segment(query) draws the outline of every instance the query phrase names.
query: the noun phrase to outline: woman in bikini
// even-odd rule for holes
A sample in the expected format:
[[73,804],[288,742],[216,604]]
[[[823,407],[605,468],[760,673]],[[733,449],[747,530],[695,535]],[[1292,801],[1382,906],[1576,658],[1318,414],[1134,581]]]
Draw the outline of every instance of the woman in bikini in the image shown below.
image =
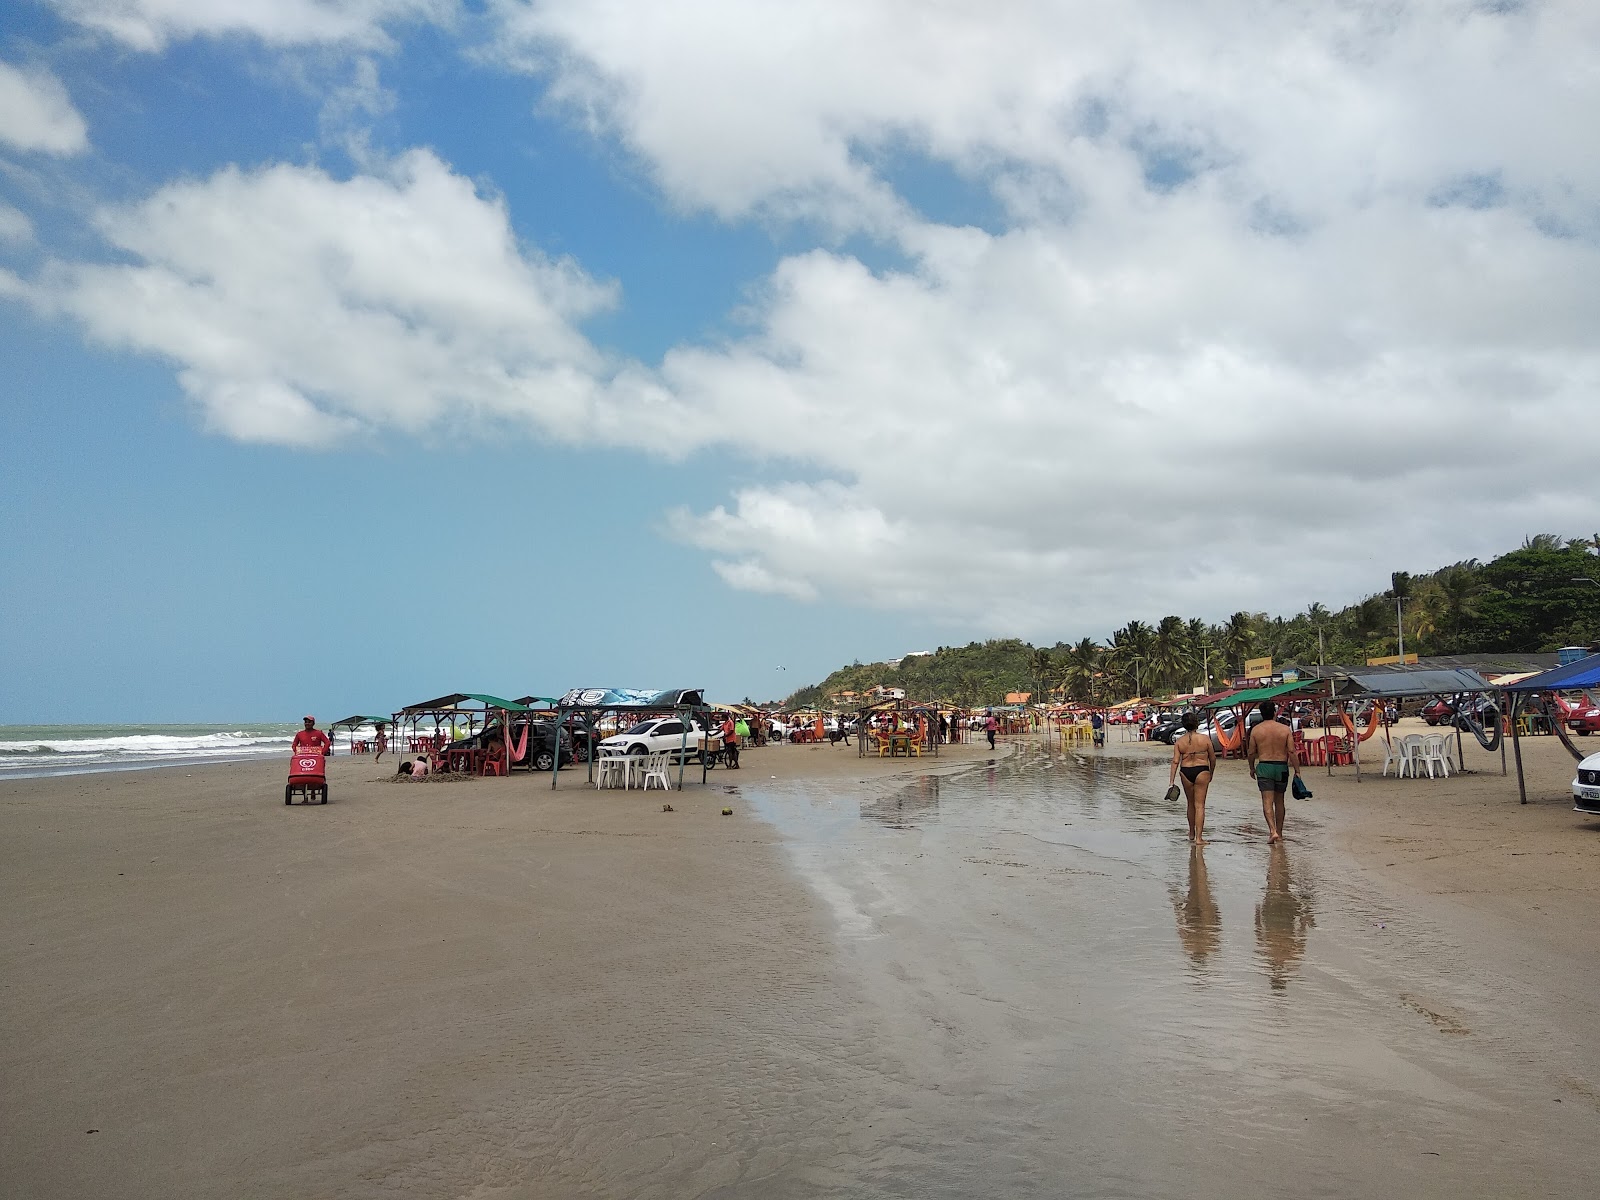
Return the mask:
[[1174,740],[1174,749],[1169,776],[1169,788],[1181,771],[1183,791],[1186,795],[1189,841],[1196,844],[1204,844],[1203,833],[1206,797],[1215,769],[1215,751],[1209,736],[1197,734],[1198,717],[1194,712],[1183,714],[1182,723],[1185,732]]

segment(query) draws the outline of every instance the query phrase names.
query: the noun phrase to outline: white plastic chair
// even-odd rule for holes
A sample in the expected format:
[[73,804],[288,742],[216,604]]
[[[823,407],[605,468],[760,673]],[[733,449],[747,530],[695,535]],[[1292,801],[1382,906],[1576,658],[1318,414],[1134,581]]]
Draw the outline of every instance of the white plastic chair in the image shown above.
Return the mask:
[[663,753],[650,755],[646,762],[644,776],[644,788],[647,792],[653,783],[658,783],[661,788],[668,791],[673,790],[668,770],[668,766],[671,755]]
[[1446,776],[1453,772],[1459,774],[1460,768],[1456,754],[1456,741],[1453,735],[1441,735],[1440,742],[1441,753]]
[[1422,736],[1415,734],[1411,734],[1400,738],[1400,754],[1402,759],[1398,773],[1402,777],[1408,774],[1414,778],[1419,776],[1422,763]]
[[1393,743],[1385,741],[1385,757],[1381,776],[1386,776],[1391,765],[1395,766],[1397,777],[1403,777],[1405,766],[1407,762],[1407,752],[1404,737],[1399,742]]
[[1421,754],[1430,778],[1434,778],[1434,765],[1438,765],[1443,776],[1448,777],[1450,773],[1450,763],[1444,752],[1444,737],[1440,735],[1430,735],[1423,738]]
[[619,781],[622,787],[626,788],[628,783],[629,765],[628,756],[621,754],[603,754],[595,760],[597,788],[616,787]]

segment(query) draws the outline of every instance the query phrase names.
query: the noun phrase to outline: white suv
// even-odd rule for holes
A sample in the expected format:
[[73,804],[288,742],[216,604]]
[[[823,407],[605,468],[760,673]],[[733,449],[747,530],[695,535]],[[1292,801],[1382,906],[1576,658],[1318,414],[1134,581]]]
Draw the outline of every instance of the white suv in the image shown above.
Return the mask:
[[676,717],[668,717],[642,721],[623,733],[606,738],[599,743],[599,753],[622,753],[642,755],[648,753],[677,752],[683,747],[690,758],[700,753],[704,731],[697,721]]

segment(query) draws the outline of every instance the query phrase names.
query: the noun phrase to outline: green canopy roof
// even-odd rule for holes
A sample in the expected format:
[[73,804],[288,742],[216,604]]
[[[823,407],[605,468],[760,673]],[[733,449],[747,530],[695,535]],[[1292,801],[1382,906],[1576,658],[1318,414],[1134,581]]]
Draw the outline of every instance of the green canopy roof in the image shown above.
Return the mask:
[[527,711],[526,706],[513,701],[485,694],[467,694],[458,693],[436,698],[432,700],[406,706],[399,711],[403,713],[420,713],[436,711],[454,711],[465,701],[476,701],[488,708],[495,708],[515,712]]
[[1209,708],[1229,708],[1257,703],[1293,692],[1322,687],[1322,681],[1313,679],[1235,692],[1207,706]]
[[330,729],[350,728],[354,729],[364,724],[385,725],[393,724],[393,718],[389,716],[353,715],[332,723]]

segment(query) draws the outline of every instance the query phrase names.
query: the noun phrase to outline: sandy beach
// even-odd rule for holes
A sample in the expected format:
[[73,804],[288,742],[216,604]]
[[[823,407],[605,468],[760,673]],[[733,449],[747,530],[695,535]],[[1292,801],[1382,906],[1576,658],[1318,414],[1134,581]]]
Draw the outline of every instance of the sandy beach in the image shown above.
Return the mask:
[[1163,803],[1165,748],[1129,743],[1073,755],[1022,737],[992,757],[980,742],[919,762],[862,759],[846,747],[767,747],[679,794],[592,792],[578,774],[411,785],[364,757],[331,760],[331,805],[285,808],[278,762],[9,781],[0,790],[0,901],[5,905],[0,1193],[19,1196],[502,1197],[760,1195],[1575,1195],[1587,1190],[1600,1109],[1600,1059],[1588,1034],[1600,822],[1570,810],[1571,759],[1549,738],[1524,743],[1533,803],[1521,807],[1496,757],[1468,750],[1469,775],[1446,781],[1311,777],[1317,798],[1291,809],[1288,848],[1270,852],[1243,767],[1225,764],[1213,792],[1210,847],[1195,855],[1183,844],[1181,810]]

